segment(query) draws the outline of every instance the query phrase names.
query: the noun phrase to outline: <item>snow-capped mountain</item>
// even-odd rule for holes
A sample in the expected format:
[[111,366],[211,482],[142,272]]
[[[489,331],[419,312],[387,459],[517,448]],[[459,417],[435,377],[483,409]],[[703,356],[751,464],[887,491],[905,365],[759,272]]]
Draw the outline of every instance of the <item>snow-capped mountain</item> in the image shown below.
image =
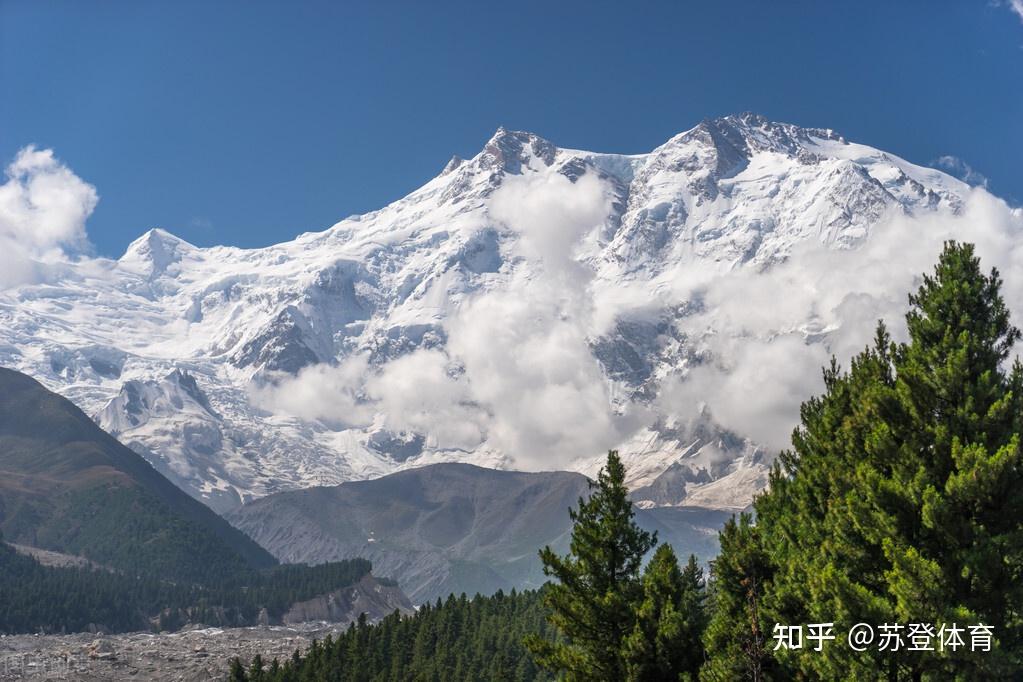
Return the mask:
[[[970,188],[949,176],[842,138],[830,130],[801,128],[746,114],[702,122],[647,154],[617,155],[563,149],[533,134],[500,129],[475,158],[453,160],[426,185],[382,209],[265,249],[198,248],[160,229],[144,233],[117,261],[84,259],[50,282],[0,291],[0,364],[17,368],[65,395],[187,491],[221,511],[268,492],[361,479],[437,461],[463,461],[490,467],[593,471],[609,446],[622,449],[641,503],[741,508],[766,481],[768,451],[740,430],[721,427],[706,406],[673,406],[663,401],[663,388],[708,359],[707,348],[678,322],[701,307],[699,298],[676,295],[677,282],[693,269],[766,271],[811,241],[839,250],[856,248],[886,216],[960,212]],[[559,418],[565,429],[592,431],[593,441],[566,440],[556,431]],[[564,234],[551,227],[562,217],[579,228]],[[529,392],[549,379],[561,392]],[[562,359],[556,354],[578,346],[586,352]],[[560,196],[578,204],[555,210]],[[504,336],[490,330],[494,321],[504,324]],[[527,354],[507,366],[509,354]]]

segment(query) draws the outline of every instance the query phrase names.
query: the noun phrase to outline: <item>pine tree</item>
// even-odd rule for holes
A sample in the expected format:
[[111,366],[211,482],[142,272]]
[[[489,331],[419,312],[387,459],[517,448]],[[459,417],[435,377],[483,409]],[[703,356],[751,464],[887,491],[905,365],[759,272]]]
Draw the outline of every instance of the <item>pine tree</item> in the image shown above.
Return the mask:
[[251,682],[260,682],[263,680],[264,666],[261,655],[257,654],[251,663],[248,673],[248,677]]
[[[782,454],[767,491],[755,501],[757,524],[744,533],[722,534],[722,553],[716,563],[726,567],[758,547],[768,558],[772,577],[761,597],[761,623],[800,624],[832,622],[840,639],[853,623],[987,624],[995,627],[995,651],[880,651],[876,646],[859,653],[840,643],[816,650],[777,651],[768,658],[788,677],[887,679],[1005,679],[1023,667],[1023,468],[1019,444],[1023,406],[1023,371],[1018,363],[1007,370],[1004,366],[1020,332],[1011,325],[997,272],[983,273],[972,246],[949,242],[934,271],[909,298],[908,343],[895,344],[880,324],[873,345],[854,358],[847,373],[834,364],[825,371],[825,394],[804,404],[791,451]],[[734,649],[739,633],[724,636],[716,613],[711,658]],[[716,596],[735,592],[741,576],[714,572]],[[721,668],[714,660],[706,671]]]
[[700,670],[700,679],[709,682],[730,682],[734,680],[750,680],[756,682],[788,678],[778,675],[777,666],[769,651],[767,640],[770,636],[763,612],[764,597],[770,588],[774,570],[750,515],[744,513],[737,519],[730,519],[720,533],[721,552],[711,565],[712,580],[711,587],[712,615],[704,638],[708,658],[707,662]]
[[695,679],[704,658],[701,638],[705,627],[705,598],[703,573],[692,554],[684,571],[680,569],[676,556],[669,544],[659,546],[643,574],[643,600],[638,609],[634,628],[624,643],[628,680],[636,682]]
[[228,678],[229,682],[247,682],[248,678],[243,665],[238,657],[234,657],[230,662],[229,669],[229,674]]
[[[887,596],[886,564],[880,544],[867,537],[873,532],[885,532],[866,506],[864,487],[881,486],[878,474],[894,461],[884,450],[891,439],[885,416],[890,414],[896,381],[891,361],[891,340],[883,326],[878,327],[873,346],[854,358],[848,373],[843,373],[835,361],[824,373],[825,395],[807,401],[802,408],[802,423],[793,436],[793,450],[783,453],[770,481],[769,492],[757,498],[758,538],[771,558],[773,577],[770,592],[762,602],[769,638],[774,624],[795,625],[832,622],[837,633],[845,633],[853,623],[896,623],[896,615]],[[771,652],[789,669],[826,678],[848,676],[870,678],[882,670],[890,670],[904,654],[894,656],[874,648],[859,653],[841,643],[823,651]]]
[[699,670],[705,661],[706,655],[703,639],[709,620],[707,601],[707,586],[703,570],[698,563],[695,555],[691,554],[682,572],[681,579],[682,594],[678,610],[683,618],[677,638],[665,637],[668,642],[677,641],[684,653],[679,661],[683,679],[697,679]]
[[[984,276],[972,246],[948,243],[932,277],[926,276],[916,295],[910,297],[911,311],[906,317],[911,342],[898,348],[894,360],[897,371],[898,419],[893,420],[893,434],[902,465],[892,470],[893,499],[873,499],[875,513],[885,515],[898,532],[879,541],[891,566],[889,580],[897,614],[903,619],[922,618],[936,622],[983,623],[993,625],[1003,645],[998,655],[952,655],[952,662],[926,662],[921,668],[945,672],[995,674],[1023,666],[1023,516],[1023,462],[1019,442],[1023,401],[1023,372],[1017,360],[1008,373],[1002,367],[1021,332],[1011,325],[997,270]],[[907,507],[915,512],[907,519],[903,513]]]
[[588,499],[580,498],[578,510],[570,510],[573,526],[569,554],[563,558],[546,546],[540,553],[546,575],[555,579],[546,592],[545,603],[550,611],[548,619],[565,637],[560,641],[544,640],[534,635],[527,640],[527,645],[542,666],[562,674],[566,680],[620,680],[625,678],[626,670],[623,641],[635,628],[636,609],[642,598],[642,585],[639,575],[644,555],[656,544],[656,536],[640,529],[634,522],[632,505],[624,482],[625,471],[617,452],[610,450],[605,466],[591,485],[592,493]]

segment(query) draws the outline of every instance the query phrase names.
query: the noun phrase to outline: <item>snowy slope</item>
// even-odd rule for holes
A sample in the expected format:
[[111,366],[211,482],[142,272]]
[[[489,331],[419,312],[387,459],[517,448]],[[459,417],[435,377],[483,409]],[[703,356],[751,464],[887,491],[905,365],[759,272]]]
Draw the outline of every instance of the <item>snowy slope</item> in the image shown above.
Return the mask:
[[[886,215],[960,211],[969,187],[945,174],[845,140],[829,130],[805,129],[745,114],[703,122],[647,154],[623,156],[562,149],[532,134],[499,130],[475,158],[451,161],[441,174],[413,193],[374,213],[347,218],[326,230],[262,249],[198,248],[160,229],[145,233],[117,260],[81,260],[55,282],[0,291],[0,364],[17,368],[67,396],[184,489],[222,511],[269,492],[366,478],[436,461],[465,461],[484,466],[593,471],[603,448],[621,447],[645,505],[684,504],[740,509],[765,481],[767,451],[741,434],[720,427],[706,410],[677,410],[657,399],[666,380],[683,377],[707,357],[676,322],[698,303],[669,295],[682,273],[694,268],[763,270],[789,257],[801,242],[816,241],[835,249],[855,248]],[[501,415],[520,408],[501,386],[500,365],[469,358],[468,339],[487,339],[487,301],[544,303],[544,292],[557,292],[555,320],[571,316],[583,291],[593,314],[577,325],[600,384],[593,389],[592,367],[565,381],[607,410],[608,434],[594,450],[557,439],[559,456],[530,457],[532,443]],[[601,219],[561,241],[508,216],[540,192],[584,185],[598,194]],[[578,397],[570,392],[550,410],[566,409]],[[396,384],[422,371],[424,383]],[[580,428],[566,412],[564,428]]]

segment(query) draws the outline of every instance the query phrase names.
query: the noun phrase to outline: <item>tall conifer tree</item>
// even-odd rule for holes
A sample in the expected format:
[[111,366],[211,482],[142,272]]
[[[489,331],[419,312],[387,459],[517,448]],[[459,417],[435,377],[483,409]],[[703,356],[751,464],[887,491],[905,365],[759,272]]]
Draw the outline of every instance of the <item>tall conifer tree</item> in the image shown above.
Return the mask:
[[[930,651],[853,650],[840,640],[820,651],[780,649],[771,659],[790,676],[871,679],[1009,679],[1023,667],[1023,464],[1019,441],[1023,408],[1023,371],[1018,364],[1004,366],[1020,333],[1010,322],[997,271],[984,273],[971,245],[948,242],[935,268],[909,300],[908,343],[895,344],[880,325],[872,347],[855,357],[847,373],[834,364],[825,372],[825,394],[804,404],[791,451],[782,454],[768,492],[757,498],[755,536],[771,561],[774,578],[762,601],[764,623],[801,624],[833,621],[839,638],[855,623],[993,625],[996,642],[992,652],[971,652],[969,647]],[[721,567],[750,551],[750,542],[726,543],[723,535]],[[735,641],[710,638],[711,658]],[[736,589],[723,583],[735,579],[716,574],[718,592]]]
[[702,638],[705,627],[705,587],[703,572],[691,554],[685,569],[680,569],[675,553],[669,544],[659,546],[645,569],[643,577],[643,600],[638,609],[634,629],[624,642],[627,671],[627,679],[631,682],[658,682],[664,680],[693,680],[704,660]]
[[712,563],[711,607],[712,616],[704,637],[707,650],[707,662],[700,670],[700,679],[710,682],[731,682],[735,680],[749,680],[759,682],[786,678],[777,674],[777,666],[769,651],[770,627],[764,614],[764,598],[772,583],[774,568],[762,547],[758,531],[749,514],[741,514],[738,519],[733,518],[726,523],[720,534],[721,553]]
[[644,596],[639,574],[644,555],[656,544],[656,536],[640,529],[633,520],[634,513],[625,483],[625,469],[616,451],[611,451],[595,482],[591,482],[592,493],[588,499],[580,498],[578,510],[569,510],[574,523],[569,555],[562,557],[546,546],[540,553],[545,573],[555,579],[545,594],[545,602],[550,611],[549,620],[565,637],[561,640],[553,641],[532,637],[526,643],[541,665],[562,674],[566,680],[623,680],[627,672],[622,641],[634,630],[636,609]]

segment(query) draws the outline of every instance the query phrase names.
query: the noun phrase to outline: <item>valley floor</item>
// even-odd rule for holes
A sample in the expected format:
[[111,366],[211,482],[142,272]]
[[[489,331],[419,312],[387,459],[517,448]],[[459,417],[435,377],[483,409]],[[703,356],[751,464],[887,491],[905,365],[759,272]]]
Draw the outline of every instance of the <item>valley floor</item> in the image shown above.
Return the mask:
[[343,631],[347,624],[308,623],[289,627],[281,626],[222,629],[211,628],[156,634],[142,632],[113,635],[82,633],[63,635],[28,635],[0,636],[0,681],[27,680],[70,680],[92,682],[119,680],[191,682],[226,679],[230,658],[237,655],[246,663],[258,653],[268,662],[274,658],[287,659],[297,647],[305,651],[313,639],[324,639],[327,635]]

